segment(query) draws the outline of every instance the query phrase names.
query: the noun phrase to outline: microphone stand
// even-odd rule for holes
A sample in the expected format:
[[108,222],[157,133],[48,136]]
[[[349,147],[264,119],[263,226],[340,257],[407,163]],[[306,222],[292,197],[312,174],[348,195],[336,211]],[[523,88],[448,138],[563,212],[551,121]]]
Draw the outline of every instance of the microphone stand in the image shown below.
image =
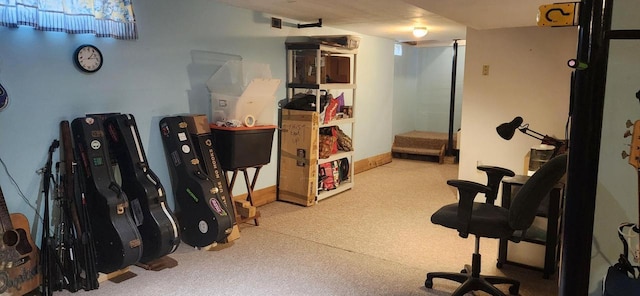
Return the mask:
[[52,268],[51,264],[50,249],[53,245],[52,239],[50,235],[49,220],[49,198],[50,184],[53,178],[52,171],[52,154],[59,146],[59,140],[54,140],[50,146],[48,152],[48,158],[44,168],[42,168],[43,178],[44,207],[43,220],[43,229],[42,233],[40,262],[42,275],[41,292],[43,296],[48,296],[52,294],[52,288],[51,275]]

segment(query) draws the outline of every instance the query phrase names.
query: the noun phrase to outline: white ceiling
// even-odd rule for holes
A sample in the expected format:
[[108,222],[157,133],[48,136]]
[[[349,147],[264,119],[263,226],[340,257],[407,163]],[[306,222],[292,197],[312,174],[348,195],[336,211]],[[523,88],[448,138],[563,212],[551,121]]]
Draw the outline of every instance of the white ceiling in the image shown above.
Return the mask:
[[[536,26],[536,18],[539,5],[554,3],[549,0],[216,0],[235,6],[265,13],[271,16],[298,21],[303,24],[308,23],[316,23],[321,18],[324,26],[343,29],[363,34],[382,37],[400,41],[417,41],[421,44],[442,43],[449,43],[454,39],[465,39],[467,26],[476,29],[489,29],[513,27]],[[430,33],[419,39],[412,36],[411,31],[414,26],[426,26]]]

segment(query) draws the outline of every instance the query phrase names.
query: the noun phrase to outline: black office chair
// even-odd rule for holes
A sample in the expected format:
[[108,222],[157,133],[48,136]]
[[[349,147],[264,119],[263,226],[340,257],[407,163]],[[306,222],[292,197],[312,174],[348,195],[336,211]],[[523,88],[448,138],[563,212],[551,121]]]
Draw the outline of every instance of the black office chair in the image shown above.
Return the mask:
[[506,176],[511,177],[515,176],[514,172],[508,169],[494,166],[482,165],[476,167],[477,169],[485,172],[487,176],[487,185],[490,189],[489,193],[485,193],[486,203],[494,204],[495,200],[496,200],[501,180]]
[[455,281],[462,284],[453,292],[452,296],[460,296],[471,291],[481,290],[493,295],[505,296],[505,294],[493,285],[500,284],[510,284],[509,293],[513,295],[518,295],[520,284],[517,280],[503,277],[480,275],[481,265],[481,256],[479,252],[480,237],[500,239],[501,238],[519,242],[533,222],[540,204],[566,172],[567,154],[553,158],[541,167],[521,188],[511,202],[509,210],[489,203],[473,202],[478,193],[490,193],[492,188],[475,182],[460,180],[450,180],[446,183],[457,188],[460,196],[458,203],[446,205],[434,213],[431,217],[432,223],[458,230],[460,237],[467,238],[469,234],[475,235],[475,251],[472,258],[472,266],[466,266],[460,273],[440,272],[428,272],[424,287],[431,289],[433,285],[433,278],[441,278]]

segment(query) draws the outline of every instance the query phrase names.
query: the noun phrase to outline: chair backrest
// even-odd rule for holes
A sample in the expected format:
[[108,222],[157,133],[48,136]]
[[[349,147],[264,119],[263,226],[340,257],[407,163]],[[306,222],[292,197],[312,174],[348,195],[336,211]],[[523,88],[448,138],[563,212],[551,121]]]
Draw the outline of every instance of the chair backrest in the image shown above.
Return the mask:
[[563,154],[555,157],[539,168],[521,188],[511,202],[509,217],[509,223],[511,228],[515,230],[525,230],[529,228],[535,218],[538,208],[542,201],[553,188],[566,172],[567,162],[567,155]]

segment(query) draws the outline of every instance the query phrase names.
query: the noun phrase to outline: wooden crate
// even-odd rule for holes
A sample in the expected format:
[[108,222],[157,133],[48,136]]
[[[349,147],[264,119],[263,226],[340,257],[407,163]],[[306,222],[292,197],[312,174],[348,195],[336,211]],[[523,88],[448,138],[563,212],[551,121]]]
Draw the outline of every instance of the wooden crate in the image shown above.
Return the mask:
[[311,111],[305,111],[282,109],[281,145],[280,170],[279,182],[278,200],[290,202],[306,206],[312,206],[315,202],[317,191],[317,165],[318,143],[319,117],[317,112]]

